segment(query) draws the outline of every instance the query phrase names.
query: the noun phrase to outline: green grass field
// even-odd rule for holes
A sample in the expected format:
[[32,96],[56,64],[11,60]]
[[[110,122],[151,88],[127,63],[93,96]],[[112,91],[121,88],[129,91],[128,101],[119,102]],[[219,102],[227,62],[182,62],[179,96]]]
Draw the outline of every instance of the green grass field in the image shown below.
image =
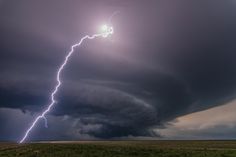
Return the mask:
[[0,143],[0,157],[236,157],[236,141],[98,141],[80,141],[82,142],[58,143],[38,143],[24,144],[20,145],[12,143]]

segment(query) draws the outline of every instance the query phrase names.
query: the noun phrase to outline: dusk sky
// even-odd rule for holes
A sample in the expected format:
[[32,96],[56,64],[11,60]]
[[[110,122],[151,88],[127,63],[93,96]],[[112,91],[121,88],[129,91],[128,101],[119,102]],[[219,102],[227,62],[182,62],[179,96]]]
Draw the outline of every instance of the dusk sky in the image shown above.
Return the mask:
[[236,0],[230,0],[20,0],[0,0],[0,140],[19,141],[35,118],[46,108],[50,101],[50,94],[56,83],[56,73],[59,66],[70,49],[71,45],[77,43],[84,35],[98,33],[101,25],[106,23],[113,12],[120,11],[111,21],[115,33],[106,38],[99,38],[92,40],[86,40],[81,47],[77,47],[62,74],[62,80],[63,84],[56,96],[57,102],[50,113],[46,116],[48,120],[48,128],[44,128],[44,120],[40,121],[32,131],[26,141],[41,140],[86,140],[109,139],[236,139],[236,103],[235,99],[236,87]]

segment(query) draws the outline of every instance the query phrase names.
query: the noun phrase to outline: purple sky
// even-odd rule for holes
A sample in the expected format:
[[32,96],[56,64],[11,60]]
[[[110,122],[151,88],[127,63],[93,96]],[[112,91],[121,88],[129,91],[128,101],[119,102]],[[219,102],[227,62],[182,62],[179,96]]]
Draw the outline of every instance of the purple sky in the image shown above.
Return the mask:
[[[188,139],[224,138],[231,139],[236,137],[233,133],[236,124],[233,120],[233,116],[221,119],[210,120],[203,129],[188,129],[201,127],[198,113],[204,114],[205,119],[211,119],[213,113],[221,117],[221,113],[232,115],[232,111],[221,105],[227,104],[234,99],[236,76],[235,53],[236,29],[236,3],[232,0],[225,1],[219,0],[144,0],[43,0],[39,1],[33,0],[0,0],[0,99],[0,140],[19,140],[35,117],[45,108],[49,101],[49,95],[55,83],[56,70],[69,50],[71,45],[77,42],[86,34],[98,33],[100,25],[104,24],[113,12],[119,10],[120,14],[114,17],[112,22],[114,29],[113,37],[88,41],[77,49],[62,75],[63,85],[56,97],[58,101],[52,112],[48,115],[49,128],[44,128],[43,121],[39,123],[30,136],[28,140],[63,140],[137,138],[181,138]],[[213,128],[229,124],[218,132]],[[185,137],[177,136],[181,134],[189,134]],[[232,107],[234,103],[230,103],[228,107]]]

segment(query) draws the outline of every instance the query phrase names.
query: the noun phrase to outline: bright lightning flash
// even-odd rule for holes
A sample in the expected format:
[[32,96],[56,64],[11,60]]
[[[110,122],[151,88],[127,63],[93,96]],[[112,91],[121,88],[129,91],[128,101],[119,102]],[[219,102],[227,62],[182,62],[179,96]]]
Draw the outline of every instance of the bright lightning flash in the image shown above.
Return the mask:
[[106,36],[110,35],[104,32],[108,32],[110,28],[105,24],[101,26],[101,32],[106,34],[103,35],[103,37],[108,37]]
[[21,139],[19,143],[23,143],[28,136],[30,132],[34,127],[36,124],[40,119],[44,119],[45,121],[45,125],[47,128],[47,121],[46,117],[45,117],[48,112],[50,112],[51,109],[55,104],[56,103],[55,96],[57,94],[58,90],[62,83],[60,77],[61,77],[61,73],[66,65],[71,56],[74,52],[75,48],[80,46],[83,42],[84,40],[89,39],[93,39],[99,37],[104,37],[104,38],[108,37],[108,36],[113,34],[113,27],[107,25],[103,25],[102,27],[101,25],[101,32],[97,34],[91,35],[93,36],[86,35],[82,38],[81,38],[79,42],[71,46],[71,49],[65,57],[64,61],[63,62],[59,67],[57,71],[56,79],[57,83],[53,90],[51,94],[51,102],[45,110],[37,117],[36,118],[28,129],[25,133],[25,134],[22,139]]

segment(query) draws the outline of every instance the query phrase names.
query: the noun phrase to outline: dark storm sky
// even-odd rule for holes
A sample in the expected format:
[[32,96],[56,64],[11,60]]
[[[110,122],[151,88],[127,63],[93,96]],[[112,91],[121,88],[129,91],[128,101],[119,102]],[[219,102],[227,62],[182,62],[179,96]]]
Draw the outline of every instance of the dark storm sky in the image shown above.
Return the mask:
[[29,140],[65,140],[136,137],[160,137],[159,133],[153,130],[162,126],[178,117],[217,106],[234,99],[236,87],[236,67],[235,63],[236,37],[236,3],[232,0],[225,1],[221,0],[39,0],[0,0],[0,140],[19,140],[33,119],[45,108],[49,101],[49,95],[55,83],[56,70],[63,60],[71,45],[75,43],[84,35],[96,33],[100,25],[104,23],[114,11],[121,11],[113,20],[114,33],[112,37],[85,42],[81,47],[77,48],[75,53],[69,62],[62,76],[63,84],[57,96],[58,102],[48,117],[49,123],[49,128],[45,129],[41,121],[29,136]]

